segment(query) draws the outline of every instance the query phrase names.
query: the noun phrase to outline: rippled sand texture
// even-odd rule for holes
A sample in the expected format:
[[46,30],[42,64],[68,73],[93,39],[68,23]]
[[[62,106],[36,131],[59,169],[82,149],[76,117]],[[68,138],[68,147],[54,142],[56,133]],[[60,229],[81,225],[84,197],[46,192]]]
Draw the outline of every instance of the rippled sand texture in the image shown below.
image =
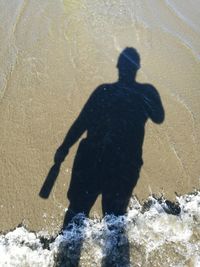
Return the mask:
[[0,208],[1,212],[0,229],[10,229],[23,221],[30,229],[57,229],[62,223],[63,211],[66,206],[66,192],[72,165],[77,145],[73,148],[64,163],[52,193],[47,201],[39,198],[38,193],[53,162],[54,153],[91,93],[99,84],[117,81],[116,63],[120,52],[127,46],[135,47],[140,54],[142,67],[138,74],[138,81],[151,83],[156,87],[161,96],[167,117],[162,125],[156,125],[151,122],[147,123],[143,156],[144,164],[138,185],[135,190],[136,195],[142,200],[152,193],[165,193],[166,197],[174,198],[174,192],[185,193],[199,187],[200,163],[199,143],[200,137],[200,62],[200,25],[199,2],[190,0],[170,1],[129,0],[105,1],[101,0],[59,1],[19,1],[1,1],[0,3],[0,165],[1,191]]

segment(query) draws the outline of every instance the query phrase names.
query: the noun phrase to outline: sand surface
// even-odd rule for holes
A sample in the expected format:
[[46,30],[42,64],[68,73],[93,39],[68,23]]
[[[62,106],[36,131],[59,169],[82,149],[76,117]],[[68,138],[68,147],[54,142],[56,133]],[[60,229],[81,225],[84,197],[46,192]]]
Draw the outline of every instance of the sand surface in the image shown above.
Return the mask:
[[[165,111],[165,121],[159,126],[149,121],[146,126],[143,156],[144,163],[138,184],[134,192],[142,202],[151,193],[164,194],[167,198],[174,199],[175,193],[182,194],[199,188],[200,166],[200,107],[200,53],[200,6],[198,1],[161,1],[155,0],[113,1],[86,0],[78,1],[42,1],[24,0],[9,1],[1,0],[0,5],[0,171],[1,184],[0,191],[0,209],[1,213],[0,230],[8,230],[23,222],[32,230],[57,230],[62,223],[64,210],[67,206],[66,192],[69,184],[73,160],[76,153],[77,144],[72,148],[61,169],[58,178],[49,198],[45,200],[37,196],[53,162],[55,152],[90,95],[99,84],[115,82],[118,78],[116,65],[119,54],[127,46],[136,48],[141,55],[141,68],[137,77],[138,82],[153,84],[160,94]],[[100,213],[100,203],[94,207],[93,213]]]

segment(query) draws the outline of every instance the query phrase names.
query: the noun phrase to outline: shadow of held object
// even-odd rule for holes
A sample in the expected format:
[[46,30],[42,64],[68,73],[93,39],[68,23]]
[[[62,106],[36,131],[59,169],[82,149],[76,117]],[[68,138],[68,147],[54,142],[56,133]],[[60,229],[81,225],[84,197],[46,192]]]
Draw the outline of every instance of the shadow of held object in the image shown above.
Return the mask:
[[40,197],[46,199],[48,198],[52,189],[54,185],[60,170],[60,164],[54,164],[51,168],[44,182],[43,186],[42,186],[40,191],[39,194]]

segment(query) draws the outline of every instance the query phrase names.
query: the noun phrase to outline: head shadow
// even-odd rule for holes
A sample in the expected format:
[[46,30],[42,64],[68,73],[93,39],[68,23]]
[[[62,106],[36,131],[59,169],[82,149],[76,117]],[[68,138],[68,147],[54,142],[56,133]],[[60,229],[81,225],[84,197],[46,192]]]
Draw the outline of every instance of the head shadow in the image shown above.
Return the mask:
[[124,49],[119,56],[117,64],[117,66],[119,73],[119,81],[124,80],[131,81],[136,78],[136,74],[137,72],[140,68],[140,56],[136,49],[129,47],[128,47]]

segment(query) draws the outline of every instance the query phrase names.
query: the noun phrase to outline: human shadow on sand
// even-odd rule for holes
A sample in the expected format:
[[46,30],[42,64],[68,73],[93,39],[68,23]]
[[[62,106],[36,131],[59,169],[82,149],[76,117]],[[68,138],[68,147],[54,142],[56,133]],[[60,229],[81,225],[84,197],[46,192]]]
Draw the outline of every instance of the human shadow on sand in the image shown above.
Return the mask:
[[[117,65],[119,76],[118,81],[111,84],[102,84],[93,92],[77,118],[69,130],[63,142],[56,152],[54,159],[55,165],[51,168],[40,192],[41,197],[47,198],[58,175],[60,167],[73,144],[79,140],[83,133],[87,132],[87,136],[81,140],[76,154],[73,166],[71,180],[67,196],[70,203],[64,218],[63,229],[69,229],[72,221],[83,226],[84,220],[77,220],[77,214],[82,213],[87,217],[99,194],[102,194],[102,208],[103,216],[108,215],[120,216],[125,214],[134,188],[137,184],[141,168],[143,164],[142,155],[142,149],[145,132],[145,124],[149,118],[155,123],[159,124],[164,121],[164,111],[159,94],[155,88],[150,84],[141,84],[136,81],[136,74],[140,67],[140,57],[137,51],[133,48],[125,48],[119,56]],[[107,253],[105,252],[102,261],[102,267],[118,266],[111,252]],[[78,266],[83,240],[79,240],[79,245],[76,246],[76,260],[71,264],[66,266]],[[122,266],[129,266],[129,258],[128,239],[127,239],[125,252],[126,264]],[[114,246],[110,251],[116,251],[119,246],[119,242],[113,242]],[[126,229],[123,228],[118,231],[125,234]],[[110,241],[106,238],[105,243]],[[112,226],[108,223],[108,228]]]

